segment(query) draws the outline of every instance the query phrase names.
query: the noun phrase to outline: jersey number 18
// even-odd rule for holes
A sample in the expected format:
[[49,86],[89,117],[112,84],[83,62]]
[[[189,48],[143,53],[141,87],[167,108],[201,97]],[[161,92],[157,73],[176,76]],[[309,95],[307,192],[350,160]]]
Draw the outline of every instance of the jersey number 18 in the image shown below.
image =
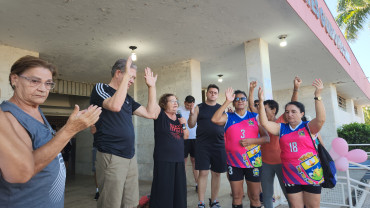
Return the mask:
[[298,150],[297,143],[295,142],[290,142],[292,143],[289,143],[291,153],[292,152],[298,152]]

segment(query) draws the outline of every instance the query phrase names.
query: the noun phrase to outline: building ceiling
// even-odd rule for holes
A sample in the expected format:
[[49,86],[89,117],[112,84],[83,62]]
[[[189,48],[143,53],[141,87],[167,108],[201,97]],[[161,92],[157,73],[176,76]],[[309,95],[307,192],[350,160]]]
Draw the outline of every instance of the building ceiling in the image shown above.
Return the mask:
[[[139,71],[148,66],[154,70],[159,67],[194,58],[201,63],[203,87],[216,82],[218,74],[224,74],[224,82],[220,84],[222,90],[229,86],[246,90],[248,86],[243,42],[259,38],[268,42],[273,91],[291,88],[292,79],[298,74],[304,81],[304,85],[310,85],[313,79],[319,77],[327,83],[339,83],[342,96],[355,99],[358,104],[368,103],[369,99],[359,89],[348,75],[285,0],[202,0],[159,0],[155,1],[139,0],[91,0],[87,1],[69,0],[0,0],[0,44],[6,45],[39,52],[41,57],[53,62],[59,69],[59,77],[66,80],[89,82],[108,82],[110,78],[110,69],[116,59],[129,56],[129,45],[137,45],[138,64]],[[284,48],[279,47],[278,35],[287,34],[288,46]],[[345,83],[351,87],[341,87]]]

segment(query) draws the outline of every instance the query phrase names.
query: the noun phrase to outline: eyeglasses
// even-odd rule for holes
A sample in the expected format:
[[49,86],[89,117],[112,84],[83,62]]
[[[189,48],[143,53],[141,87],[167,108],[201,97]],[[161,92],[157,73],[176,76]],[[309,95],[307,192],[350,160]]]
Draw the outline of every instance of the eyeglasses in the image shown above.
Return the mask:
[[42,82],[40,79],[27,77],[22,75],[17,75],[20,77],[25,79],[29,82],[31,87],[38,87],[42,84],[44,84],[44,85],[47,90],[50,90],[54,88],[55,87],[55,83],[51,81],[47,81],[43,83]]
[[234,102],[243,101],[243,102],[247,100],[247,98],[245,97],[239,97],[241,98],[237,97],[234,99]]
[[174,103],[178,104],[180,103],[176,100],[170,100],[167,102],[171,102],[172,104],[176,104]]

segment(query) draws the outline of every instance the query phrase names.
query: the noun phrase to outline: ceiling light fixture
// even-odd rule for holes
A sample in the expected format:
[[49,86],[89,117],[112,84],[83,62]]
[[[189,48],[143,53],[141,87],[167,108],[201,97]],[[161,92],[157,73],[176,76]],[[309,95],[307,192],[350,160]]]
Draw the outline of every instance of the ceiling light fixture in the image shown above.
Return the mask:
[[223,81],[222,76],[224,75],[220,74],[216,76],[220,77],[218,78],[218,82],[222,83],[221,82]]
[[136,52],[135,54],[135,49],[137,49],[137,46],[130,46],[129,49],[133,50],[131,51],[131,55],[132,61],[136,61],[137,59]]
[[287,40],[286,42],[287,35],[281,35],[277,37],[280,39],[280,47],[285,47],[287,44]]

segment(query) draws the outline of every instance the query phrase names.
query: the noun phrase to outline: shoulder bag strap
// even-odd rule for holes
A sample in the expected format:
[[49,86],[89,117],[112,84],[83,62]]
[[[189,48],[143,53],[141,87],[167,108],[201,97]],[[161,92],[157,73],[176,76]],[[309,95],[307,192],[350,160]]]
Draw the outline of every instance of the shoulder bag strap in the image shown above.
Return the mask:
[[307,124],[305,124],[305,127],[308,132],[314,147],[315,147],[317,154],[318,152],[318,150],[314,141],[311,135],[310,131],[307,126]]

